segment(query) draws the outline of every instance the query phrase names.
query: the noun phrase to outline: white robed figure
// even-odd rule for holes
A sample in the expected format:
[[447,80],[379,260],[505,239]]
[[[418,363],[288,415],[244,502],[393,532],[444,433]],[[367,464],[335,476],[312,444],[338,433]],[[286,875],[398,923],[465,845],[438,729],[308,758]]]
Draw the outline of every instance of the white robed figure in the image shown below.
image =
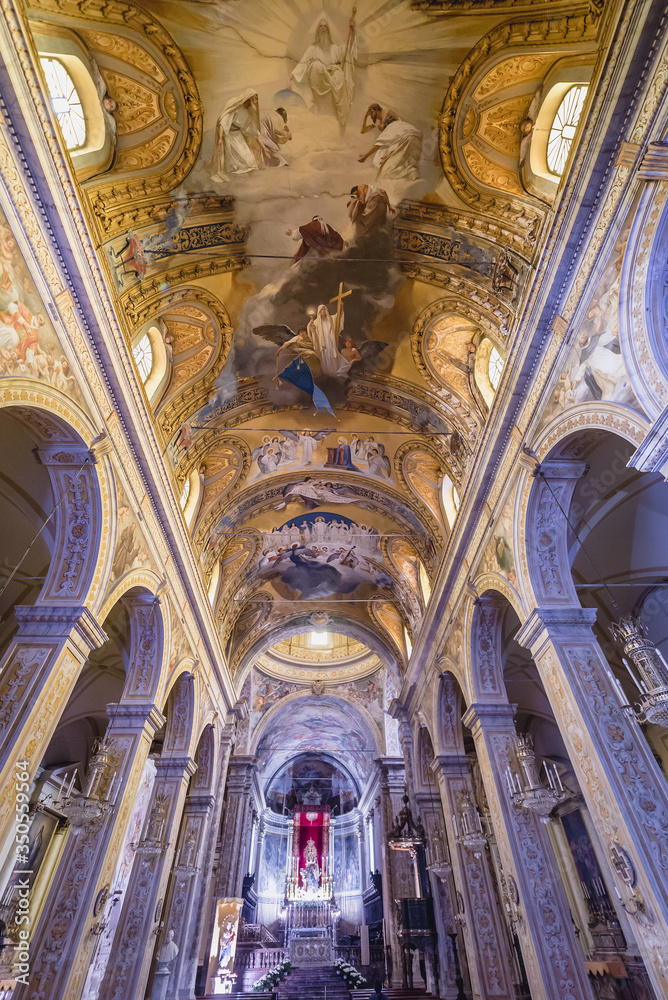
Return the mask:
[[311,90],[315,110],[319,113],[334,113],[342,129],[346,125],[354,96],[357,49],[354,15],[355,8],[349,22],[349,34],[345,45],[334,44],[328,18],[324,15],[318,19],[313,44],[308,47],[290,76],[290,88],[293,81],[299,84],[307,83]]
[[371,155],[373,164],[377,170],[377,180],[418,180],[422,147],[422,133],[412,125],[398,118],[396,114],[389,110],[384,111],[376,103],[368,108],[361,131],[363,134],[377,128],[379,132],[372,148],[366,153],[359,156],[359,162],[365,162]]
[[309,323],[309,331],[313,340],[314,348],[319,357],[320,364],[323,374],[331,376],[346,376],[352,362],[347,361],[339,352],[337,345],[338,337],[343,329],[344,317],[342,304],[340,304],[337,315],[333,316],[329,313],[326,305],[319,304],[315,318]]
[[217,121],[215,137],[216,146],[211,168],[211,180],[223,182],[229,180],[229,174],[250,172],[264,167],[263,147],[257,94],[251,87],[244,92],[228,101]]

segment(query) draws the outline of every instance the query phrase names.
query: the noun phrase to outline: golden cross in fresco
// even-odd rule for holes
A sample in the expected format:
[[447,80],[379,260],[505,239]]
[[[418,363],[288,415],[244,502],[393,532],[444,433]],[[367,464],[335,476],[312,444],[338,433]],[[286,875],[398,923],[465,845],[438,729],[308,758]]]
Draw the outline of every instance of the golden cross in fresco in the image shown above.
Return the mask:
[[340,332],[341,326],[343,299],[352,294],[352,290],[345,292],[343,290],[343,282],[339,282],[339,286],[338,293],[328,301],[331,303],[336,302],[337,306],[335,325],[335,344],[338,344],[338,337]]

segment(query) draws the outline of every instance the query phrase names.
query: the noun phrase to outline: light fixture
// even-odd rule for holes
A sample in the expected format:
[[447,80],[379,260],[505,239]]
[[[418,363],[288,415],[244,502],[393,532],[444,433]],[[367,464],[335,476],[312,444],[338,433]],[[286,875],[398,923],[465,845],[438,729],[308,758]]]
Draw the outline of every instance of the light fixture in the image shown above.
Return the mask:
[[528,735],[516,736],[515,752],[518,767],[516,771],[506,766],[506,781],[509,794],[514,804],[539,816],[541,822],[548,823],[550,815],[555,806],[566,800],[569,794],[564,788],[556,765],[544,762],[543,766],[546,782],[541,779],[532,740]]
[[644,624],[637,618],[632,617],[611,623],[610,633],[623,647],[624,652],[632,661],[638,673],[634,673],[627,660],[623,656],[622,661],[635,685],[641,693],[640,712],[636,713],[640,722],[648,722],[666,727],[668,723],[668,665],[657,647],[647,636]]
[[468,792],[463,792],[459,794],[458,811],[452,815],[455,831],[455,838],[456,842],[472,852],[475,858],[480,858],[487,842],[477,807],[472,801]]
[[97,743],[90,760],[84,790],[80,793],[74,793],[73,789],[77,770],[73,772],[69,785],[65,791],[66,776],[64,776],[53,807],[62,812],[74,830],[84,830],[99,825],[114,805],[111,796],[117,773],[112,774],[107,789],[103,792],[104,780],[112,762],[113,744],[105,740]]

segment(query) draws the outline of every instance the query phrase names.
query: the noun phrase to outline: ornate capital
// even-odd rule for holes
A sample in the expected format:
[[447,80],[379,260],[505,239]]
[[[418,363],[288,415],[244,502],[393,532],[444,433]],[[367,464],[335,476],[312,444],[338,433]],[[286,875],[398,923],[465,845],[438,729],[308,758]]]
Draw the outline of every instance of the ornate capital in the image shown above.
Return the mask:
[[66,469],[79,468],[83,466],[96,464],[97,459],[94,453],[84,446],[78,446],[70,443],[62,444],[43,445],[37,449],[37,454],[42,465]]
[[122,729],[142,730],[145,726],[152,730],[152,736],[163,727],[166,721],[165,717],[154,703],[138,702],[128,703],[122,702],[120,703],[112,703],[106,706],[107,713],[111,720],[110,727]]
[[578,607],[549,607],[547,608],[536,608],[519,630],[516,637],[518,643],[533,652],[538,647],[548,638],[567,637],[572,638],[575,632],[584,637],[592,639],[592,627],[596,620],[597,613],[595,609]]
[[103,645],[107,640],[107,635],[99,625],[96,618],[87,607],[44,604],[37,604],[33,606],[15,606],[15,614],[19,624],[18,635],[22,637],[35,636],[42,640],[46,638],[63,639],[70,638],[79,649],[86,655],[93,649]]
[[567,459],[556,459],[542,462],[536,471],[537,476],[549,480],[553,480],[557,479],[562,480],[576,480],[584,477],[588,471],[589,466],[586,462],[582,461]]
[[487,704],[475,703],[470,705],[462,717],[462,723],[474,732],[478,729],[483,732],[487,730],[510,730],[515,731],[514,720],[515,709],[508,703]]

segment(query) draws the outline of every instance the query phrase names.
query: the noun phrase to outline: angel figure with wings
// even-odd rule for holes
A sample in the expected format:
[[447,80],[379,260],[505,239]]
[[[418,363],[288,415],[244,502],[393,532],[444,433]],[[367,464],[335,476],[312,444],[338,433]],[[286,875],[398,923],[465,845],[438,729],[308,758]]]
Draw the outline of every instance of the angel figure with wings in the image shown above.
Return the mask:
[[300,327],[296,334],[288,325],[278,324],[255,327],[253,333],[267,341],[277,345],[276,358],[286,351],[288,360],[301,356],[315,375],[322,374],[342,378],[372,370],[376,367],[378,360],[388,344],[380,341],[366,340],[357,348],[352,337],[338,338],[343,342],[339,351],[334,347],[331,335],[332,318],[328,314],[325,306],[320,306],[318,315],[314,309],[310,313],[308,327]]
[[280,432],[284,437],[300,446],[301,449],[299,463],[301,467],[305,467],[314,465],[314,453],[319,443],[323,441],[329,434],[334,433],[334,429],[329,428],[324,430],[314,431],[303,431],[281,430]]

